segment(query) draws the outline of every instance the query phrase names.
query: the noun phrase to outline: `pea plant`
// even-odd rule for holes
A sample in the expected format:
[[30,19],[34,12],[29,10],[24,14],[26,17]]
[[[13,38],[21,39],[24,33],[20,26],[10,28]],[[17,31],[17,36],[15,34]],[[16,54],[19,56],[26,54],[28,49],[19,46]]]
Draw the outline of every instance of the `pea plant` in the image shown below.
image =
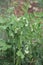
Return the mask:
[[[0,17],[0,31],[4,30],[5,34],[3,39],[0,39],[0,51],[4,51],[2,52],[4,53],[0,52],[0,53],[2,56],[5,55],[7,60],[8,57],[9,58],[8,61],[10,59],[14,65],[43,65],[43,37],[42,30],[41,26],[40,19],[35,19],[34,17],[34,20],[31,20],[29,15],[27,14],[24,15],[18,18],[13,14],[11,15],[6,18]],[[4,65],[8,65],[6,64],[8,63],[4,64]]]

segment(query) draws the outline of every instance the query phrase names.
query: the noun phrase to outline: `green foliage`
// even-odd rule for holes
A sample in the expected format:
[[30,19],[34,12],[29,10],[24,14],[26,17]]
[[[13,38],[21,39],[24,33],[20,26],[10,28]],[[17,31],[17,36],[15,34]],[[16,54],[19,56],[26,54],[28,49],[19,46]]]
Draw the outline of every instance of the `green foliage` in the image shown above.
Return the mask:
[[[28,1],[26,1],[23,6],[22,9],[25,13],[25,15],[18,18],[13,14],[12,15],[13,11],[14,8],[13,7],[7,10],[7,15],[5,17],[1,17],[0,15],[0,31],[3,33],[0,33],[0,38],[2,34],[2,37],[4,32],[4,37],[0,39],[0,64],[3,65],[43,65],[43,23],[42,25],[43,21],[42,23],[43,19],[43,18],[40,17],[43,17],[43,12],[38,13],[34,13],[35,16],[37,17],[37,16],[40,18],[35,18],[33,15],[33,14],[27,14],[28,9],[30,4],[29,5]],[[39,0],[39,4],[42,8],[43,2],[40,2],[43,0]],[[16,6],[18,5],[16,2],[12,3]],[[6,0],[7,2],[5,3],[8,3],[8,1]],[[2,58],[5,57],[4,59]]]
[[43,0],[38,0],[39,6],[43,8]]
[[10,46],[6,44],[4,40],[0,40],[0,50],[3,50],[4,51],[8,48],[10,48]]
[[[8,38],[4,40],[0,40],[0,50],[4,50],[6,54],[5,54],[8,59],[9,56],[13,64],[14,63],[16,65],[22,65],[20,64],[25,65],[23,64],[28,65],[43,65],[43,38],[41,26],[40,19],[35,19],[32,15],[31,13],[31,15],[25,14],[25,15],[18,18],[13,14],[11,15],[6,18],[4,18],[0,17],[0,30],[2,30],[6,31],[7,37]],[[32,22],[31,17],[33,17],[34,22]]]

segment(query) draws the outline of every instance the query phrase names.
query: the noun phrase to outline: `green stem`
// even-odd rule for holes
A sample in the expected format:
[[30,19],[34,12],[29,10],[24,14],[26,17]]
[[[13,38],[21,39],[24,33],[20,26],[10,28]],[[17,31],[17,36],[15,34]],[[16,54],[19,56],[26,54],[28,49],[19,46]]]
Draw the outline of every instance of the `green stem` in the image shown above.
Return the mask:
[[16,65],[21,65],[21,61],[20,57],[17,56],[17,60]]

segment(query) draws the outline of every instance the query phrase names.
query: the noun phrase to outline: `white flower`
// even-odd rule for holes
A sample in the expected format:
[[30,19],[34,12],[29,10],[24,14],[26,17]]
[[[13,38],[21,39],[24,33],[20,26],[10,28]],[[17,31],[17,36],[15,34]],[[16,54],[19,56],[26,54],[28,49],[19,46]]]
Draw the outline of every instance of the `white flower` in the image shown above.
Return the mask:
[[28,54],[29,53],[28,46],[26,46],[25,53]]
[[19,29],[20,28],[16,28],[15,31],[16,34],[17,32]]
[[19,17],[18,19],[17,17],[17,21],[20,21],[21,17]]
[[25,50],[25,53],[28,54],[30,52],[27,50]]
[[19,19],[21,18],[17,18],[17,21],[21,20]]
[[23,19],[26,19],[24,16]]
[[28,25],[29,24],[25,24],[26,28]]

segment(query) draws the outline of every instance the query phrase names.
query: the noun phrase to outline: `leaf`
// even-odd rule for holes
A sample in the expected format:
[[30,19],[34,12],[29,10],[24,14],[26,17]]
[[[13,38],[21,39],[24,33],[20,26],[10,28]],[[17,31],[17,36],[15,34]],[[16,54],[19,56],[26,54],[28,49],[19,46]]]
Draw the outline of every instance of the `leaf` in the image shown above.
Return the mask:
[[21,57],[22,60],[24,57],[24,55],[20,49],[17,53],[17,55]]
[[11,47],[11,46],[6,44],[4,40],[0,40],[0,50],[4,50],[4,51]]

